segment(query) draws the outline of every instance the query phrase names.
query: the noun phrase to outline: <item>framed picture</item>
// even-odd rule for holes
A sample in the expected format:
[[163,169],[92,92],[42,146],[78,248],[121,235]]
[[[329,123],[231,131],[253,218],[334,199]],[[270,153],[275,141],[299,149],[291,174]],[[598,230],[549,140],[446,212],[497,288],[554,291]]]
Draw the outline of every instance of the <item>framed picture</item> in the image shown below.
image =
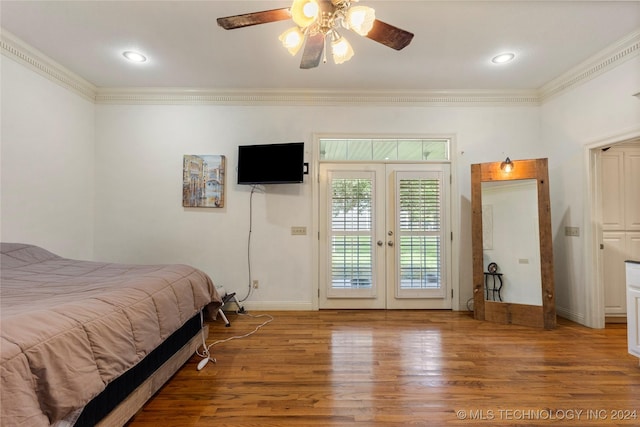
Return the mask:
[[193,207],[220,208],[224,207],[225,175],[225,156],[221,155],[184,155],[183,162],[183,207]]

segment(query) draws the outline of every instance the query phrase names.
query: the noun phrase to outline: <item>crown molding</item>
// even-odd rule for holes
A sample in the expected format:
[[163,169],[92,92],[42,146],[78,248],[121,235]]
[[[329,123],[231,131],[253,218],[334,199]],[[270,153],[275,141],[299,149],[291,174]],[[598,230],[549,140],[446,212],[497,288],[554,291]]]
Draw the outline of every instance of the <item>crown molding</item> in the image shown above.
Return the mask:
[[235,89],[218,90],[207,88],[105,88],[97,87],[0,27],[0,52],[33,70],[41,75],[97,104],[168,105],[236,105],[321,106],[409,106],[532,106],[539,105],[556,96],[584,83],[634,57],[640,53],[640,30],[631,34],[538,89],[514,91],[462,90],[418,91],[352,91],[292,89],[286,90],[259,89],[255,90]]
[[610,70],[628,60],[637,56],[640,54],[640,29],[628,35],[612,45],[579,64],[560,76],[543,85],[538,91],[541,102],[543,103],[552,98],[592,79]]
[[326,106],[349,105],[385,106],[440,106],[463,105],[539,105],[539,100],[535,91],[396,91],[371,91],[289,90],[225,90],[174,88],[98,88],[96,95],[96,104],[153,104],[176,105],[180,104],[195,105],[268,105],[291,106]]
[[9,32],[0,28],[0,52],[4,55],[26,66],[32,70],[54,82],[76,93],[90,101],[95,102],[96,86],[74,73],[36,49],[30,46]]

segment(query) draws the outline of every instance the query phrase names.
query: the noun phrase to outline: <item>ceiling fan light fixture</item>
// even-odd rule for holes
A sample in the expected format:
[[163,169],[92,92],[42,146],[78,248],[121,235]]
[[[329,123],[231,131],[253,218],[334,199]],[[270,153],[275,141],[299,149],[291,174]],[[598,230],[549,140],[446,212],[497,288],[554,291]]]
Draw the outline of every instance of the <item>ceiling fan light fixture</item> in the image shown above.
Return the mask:
[[295,56],[302,46],[304,42],[304,33],[297,26],[289,29],[282,33],[279,37],[279,39],[292,56]]
[[301,28],[305,28],[312,24],[317,20],[320,8],[317,0],[293,0],[291,8],[291,13],[293,21]]
[[328,56],[330,43],[335,64],[340,64],[351,59],[355,54],[349,42],[341,37],[338,33],[347,30],[398,51],[409,45],[415,34],[378,20],[374,8],[356,5],[359,0],[289,0],[289,7],[247,13],[217,18],[218,25],[226,30],[241,28],[272,22],[292,20],[297,27],[284,32],[279,36],[279,40],[291,55],[296,55],[298,51],[303,50],[300,69],[316,68]]
[[354,6],[349,8],[346,14],[346,19],[345,23],[347,27],[362,36],[366,36],[373,27],[375,19],[375,9],[365,6]]
[[332,35],[332,41],[331,43],[333,59],[336,64],[341,64],[351,59],[354,55],[354,51],[352,47],[348,41],[343,37],[334,32]]

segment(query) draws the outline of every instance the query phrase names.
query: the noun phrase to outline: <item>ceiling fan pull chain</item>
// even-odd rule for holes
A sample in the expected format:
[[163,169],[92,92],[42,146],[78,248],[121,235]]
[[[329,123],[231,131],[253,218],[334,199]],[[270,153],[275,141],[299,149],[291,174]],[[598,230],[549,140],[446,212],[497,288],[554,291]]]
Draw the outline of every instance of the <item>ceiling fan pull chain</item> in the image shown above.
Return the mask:
[[327,50],[327,37],[325,34],[324,39],[323,57],[323,63],[327,64],[327,58],[326,54]]

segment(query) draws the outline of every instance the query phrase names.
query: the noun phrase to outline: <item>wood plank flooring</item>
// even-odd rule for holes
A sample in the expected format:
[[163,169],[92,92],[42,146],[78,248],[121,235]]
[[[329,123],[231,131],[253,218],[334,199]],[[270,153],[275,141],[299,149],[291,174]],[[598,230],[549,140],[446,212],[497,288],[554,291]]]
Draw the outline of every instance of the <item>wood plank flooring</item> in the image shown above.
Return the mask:
[[[129,427],[166,426],[314,426],[506,425],[575,426],[604,425],[640,425],[640,370],[637,359],[627,354],[626,325],[611,325],[601,330],[589,329],[560,318],[557,328],[552,331],[477,321],[467,312],[432,311],[306,311],[302,312],[271,312],[275,320],[247,338],[233,340],[211,347],[217,363],[210,363],[201,371],[195,370],[200,358],[193,357],[147,404],[129,423]],[[264,320],[230,313],[231,328],[225,328],[221,320],[210,324],[209,342],[247,333]]]

